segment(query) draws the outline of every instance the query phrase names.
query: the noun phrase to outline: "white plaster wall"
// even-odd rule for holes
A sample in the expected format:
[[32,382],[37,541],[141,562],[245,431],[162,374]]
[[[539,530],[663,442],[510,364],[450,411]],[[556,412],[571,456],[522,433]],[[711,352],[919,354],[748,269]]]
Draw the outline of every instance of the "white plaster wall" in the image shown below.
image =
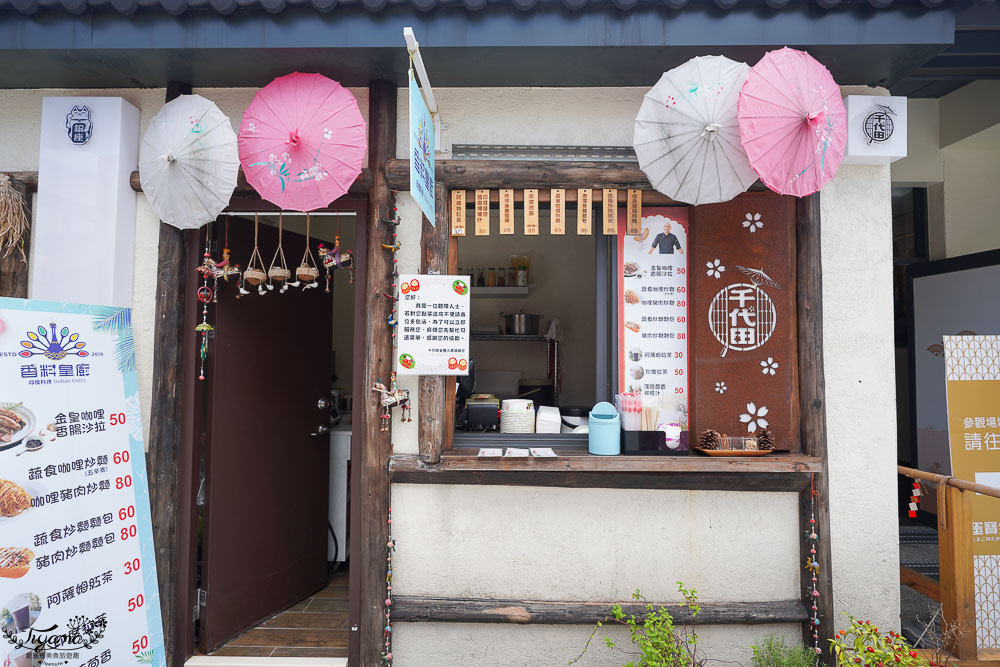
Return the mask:
[[[46,96],[117,96],[125,99],[140,109],[140,131],[144,133],[152,117],[163,105],[166,91],[161,88],[147,89],[109,89],[87,90],[68,89],[0,90],[0,139],[0,171],[37,171],[38,163],[42,98]],[[136,360],[144,438],[148,447],[152,389],[152,374],[154,350],[154,322],[159,225],[159,220],[141,193],[136,196],[136,224],[132,311]],[[258,89],[232,88],[228,89],[197,89],[193,91],[215,102],[232,120],[234,129],[238,129],[242,114]],[[366,88],[351,88],[364,117],[368,118],[368,94]]]
[[[580,655],[593,628],[589,626],[553,626],[437,623],[393,623],[393,664],[397,667],[443,667],[450,666],[473,667],[553,667],[566,664]],[[752,626],[696,626],[699,643],[699,654],[712,657],[711,665],[745,666],[750,664],[750,646],[770,633],[785,638],[788,645],[800,641],[801,631],[797,625],[756,625]],[[604,647],[603,637],[609,637],[620,647],[631,650],[631,643],[626,628],[604,626],[608,631],[595,636],[585,656],[576,664],[580,667],[617,667],[636,657]]]
[[945,243],[947,255],[952,257],[1000,248],[1000,190],[997,186],[997,178],[1000,173],[1000,124],[946,148],[942,151],[945,175],[944,191]]
[[826,385],[827,441],[829,454],[832,569],[838,628],[843,622],[839,612],[848,612],[888,627],[899,627],[898,526],[896,503],[896,438],[893,331],[890,180],[889,167],[841,166],[835,179],[821,191],[824,368]]
[[[797,509],[795,494],[435,486],[394,484],[392,490],[397,548],[394,560],[394,590],[401,594],[543,599],[610,600],[627,597],[636,586],[656,599],[676,599],[676,580],[695,586],[704,600],[750,600],[795,597],[799,579]],[[829,441],[831,453],[833,569],[836,607],[898,628],[898,540],[896,523],[894,391],[889,167],[845,167],[823,193],[824,336],[826,353]],[[435,89],[444,122],[441,159],[448,157],[452,144],[631,145],[633,120],[645,89],[530,89]],[[413,624],[394,625],[395,654],[401,665],[496,665],[557,664],[576,656],[589,631],[582,628],[493,625]],[[704,632],[704,644],[712,657],[746,661],[750,643],[771,628],[726,627]],[[393,423],[395,452],[417,452],[416,429]],[[407,99],[405,89],[400,89],[398,137],[406,137]],[[615,664],[613,655],[594,655],[592,665]],[[408,211],[403,223],[416,224],[420,214]],[[396,154],[405,159],[408,147],[401,141]],[[792,639],[800,635],[798,626],[784,629]],[[418,246],[403,249],[401,259],[419,251]],[[860,87],[844,93],[883,93]],[[769,563],[764,572],[754,564]]]

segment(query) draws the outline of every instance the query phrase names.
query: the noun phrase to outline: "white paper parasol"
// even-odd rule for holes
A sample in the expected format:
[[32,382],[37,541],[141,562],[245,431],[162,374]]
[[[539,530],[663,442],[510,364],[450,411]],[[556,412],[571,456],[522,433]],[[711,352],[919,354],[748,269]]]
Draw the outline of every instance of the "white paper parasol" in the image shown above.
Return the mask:
[[634,147],[640,167],[656,190],[676,200],[695,205],[727,201],[748,189],[758,179],[741,144],[737,113],[739,94],[750,67],[721,56],[702,56],[693,59],[663,74],[659,81],[645,96],[635,122]]
[[154,211],[164,222],[182,229],[198,228],[215,219],[228,204],[237,182],[239,163],[237,139],[229,118],[212,102],[198,95],[182,95],[166,104],[153,118],[144,136],[140,150],[139,169],[143,191]]

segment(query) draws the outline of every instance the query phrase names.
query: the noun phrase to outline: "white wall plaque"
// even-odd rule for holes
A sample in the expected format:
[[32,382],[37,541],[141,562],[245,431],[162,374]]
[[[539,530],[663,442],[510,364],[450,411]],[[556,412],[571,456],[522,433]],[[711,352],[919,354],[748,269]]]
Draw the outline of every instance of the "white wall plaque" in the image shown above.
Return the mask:
[[848,142],[844,160],[844,164],[869,165],[885,165],[907,156],[907,97],[896,97],[857,95],[850,95],[845,98],[848,120]]

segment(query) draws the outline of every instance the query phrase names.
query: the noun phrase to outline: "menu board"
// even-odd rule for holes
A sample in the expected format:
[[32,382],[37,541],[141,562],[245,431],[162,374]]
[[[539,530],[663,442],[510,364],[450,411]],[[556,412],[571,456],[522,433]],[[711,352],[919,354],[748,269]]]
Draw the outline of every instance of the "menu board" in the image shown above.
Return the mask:
[[58,666],[91,667],[102,665],[165,664],[143,442],[129,309],[0,298],[0,629],[6,667]]
[[621,210],[618,228],[618,327],[619,391],[640,391],[647,396],[664,397],[676,402],[687,403],[688,393],[688,283],[687,279],[688,227],[687,208],[681,207],[642,208],[640,233],[633,235],[626,233],[626,210]]
[[399,276],[400,283],[398,307],[396,369],[399,375],[468,375],[470,316],[470,276],[404,274]]

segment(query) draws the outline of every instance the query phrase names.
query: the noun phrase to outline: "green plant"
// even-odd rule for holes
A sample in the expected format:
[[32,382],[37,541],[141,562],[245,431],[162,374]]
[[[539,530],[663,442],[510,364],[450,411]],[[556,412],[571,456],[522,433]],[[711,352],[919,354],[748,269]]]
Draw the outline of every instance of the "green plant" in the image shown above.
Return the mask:
[[[626,613],[621,604],[613,605],[611,615],[596,624],[581,654],[568,664],[575,664],[584,656],[597,632],[608,622],[628,626],[634,651],[628,651],[618,646],[608,637],[603,638],[605,645],[637,658],[624,663],[622,667],[700,667],[706,664],[706,660],[698,656],[698,635],[685,624],[679,629],[675,626],[674,619],[667,609],[661,605],[657,608],[642,596],[638,588],[632,595],[634,602],[644,602],[645,614],[638,616],[632,613]],[[696,618],[700,610],[695,589],[685,589],[682,582],[678,582],[678,589],[684,600],[682,607],[690,612],[690,620]]]
[[752,645],[752,667],[815,667],[817,660],[815,649],[798,644],[790,646],[786,645],[784,639],[773,635],[768,635],[760,645]]
[[855,667],[859,665],[866,667],[926,667],[931,664],[927,659],[920,656],[900,634],[890,631],[883,633],[869,621],[862,621],[848,614],[850,621],[849,628],[840,632],[831,642],[831,648],[838,667]]

